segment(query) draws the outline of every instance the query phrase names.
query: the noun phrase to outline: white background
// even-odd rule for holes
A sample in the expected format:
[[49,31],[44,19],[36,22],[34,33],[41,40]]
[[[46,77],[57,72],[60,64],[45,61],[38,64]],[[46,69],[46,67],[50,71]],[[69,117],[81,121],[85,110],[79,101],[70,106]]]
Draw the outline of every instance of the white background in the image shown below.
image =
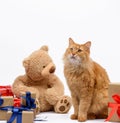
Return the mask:
[[[56,65],[56,73],[63,82],[65,86],[65,90],[66,94],[69,94],[69,91],[66,85],[65,79],[63,73],[63,63],[62,59],[64,52],[68,45],[68,38],[71,37],[78,43],[84,43],[89,40],[92,41],[91,54],[92,59],[99,63],[105,68],[108,73],[111,82],[120,82],[120,72],[119,74],[120,68],[120,48],[119,44],[120,40],[120,0],[58,0],[0,0],[0,85],[12,84],[15,78],[19,75],[24,74],[24,69],[22,65],[22,60],[26,57],[32,52],[37,49],[38,49],[43,45],[48,45],[49,49],[49,53],[53,60]],[[58,121],[53,119],[53,121],[58,123]],[[57,116],[63,119],[59,115],[55,115]]]

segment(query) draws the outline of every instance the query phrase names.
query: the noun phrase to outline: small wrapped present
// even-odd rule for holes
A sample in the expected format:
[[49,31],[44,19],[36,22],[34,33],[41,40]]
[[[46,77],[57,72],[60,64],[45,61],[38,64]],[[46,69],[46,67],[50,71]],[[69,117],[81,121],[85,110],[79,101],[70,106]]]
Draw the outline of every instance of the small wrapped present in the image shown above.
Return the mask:
[[12,93],[11,86],[9,85],[5,86],[0,86],[0,95],[3,96],[13,96],[13,91]]
[[118,83],[110,83],[109,86],[108,93],[109,97],[108,108],[108,119],[107,117],[106,121],[116,122],[120,122],[120,84]]
[[31,108],[36,108],[35,105],[36,94],[34,93],[28,92],[24,93],[26,92],[22,92],[21,95],[22,99],[21,97],[21,104],[25,106],[27,106]]
[[35,103],[36,95],[35,93],[28,92],[24,93],[26,92],[22,92],[21,95],[22,99],[21,97],[21,104],[30,108],[31,108],[35,109],[36,107]]
[[4,107],[8,107],[9,109],[9,106],[13,106],[13,97],[11,96],[4,96],[0,97],[0,120],[6,120],[7,109],[6,111],[4,108]]
[[23,107],[27,107],[27,108],[32,110],[34,113],[34,119],[36,116],[36,103],[35,105],[36,94],[34,93],[28,92],[24,93],[26,92],[22,92],[21,95],[21,104]]
[[27,109],[18,108],[14,108],[12,111],[8,111],[7,114],[7,123],[33,123],[34,119],[34,115],[33,111],[23,111]]

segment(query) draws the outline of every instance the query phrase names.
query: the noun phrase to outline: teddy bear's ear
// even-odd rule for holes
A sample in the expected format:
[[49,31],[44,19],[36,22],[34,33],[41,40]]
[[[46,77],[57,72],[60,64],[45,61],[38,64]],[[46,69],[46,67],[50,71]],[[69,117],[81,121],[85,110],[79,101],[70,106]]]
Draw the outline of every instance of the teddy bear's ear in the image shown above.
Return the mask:
[[48,46],[45,45],[41,47],[40,50],[48,51]]
[[29,65],[30,61],[29,58],[25,58],[23,62],[23,66],[27,69]]

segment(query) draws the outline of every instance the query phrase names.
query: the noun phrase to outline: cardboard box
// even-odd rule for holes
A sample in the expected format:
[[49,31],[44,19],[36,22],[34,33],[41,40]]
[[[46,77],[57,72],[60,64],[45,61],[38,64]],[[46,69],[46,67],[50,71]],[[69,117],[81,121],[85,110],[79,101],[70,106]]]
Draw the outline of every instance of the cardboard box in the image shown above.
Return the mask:
[[[2,105],[0,107],[11,106],[13,106],[13,96],[3,96],[1,97],[4,101]],[[6,120],[8,118],[6,116],[7,112],[5,111],[0,110],[0,120]]]
[[[23,111],[22,114],[22,123],[33,123],[34,121],[34,113],[31,111]],[[10,117],[11,119],[12,114],[11,110],[10,112],[9,110],[7,113],[7,121],[9,121]],[[14,121],[13,123],[16,123],[16,117]]]
[[0,107],[9,106],[13,106],[13,102],[14,104],[13,100],[13,96],[1,96],[1,97],[4,101],[2,105]]
[[[26,106],[26,100],[23,98],[21,98],[21,104]],[[31,92],[31,97],[34,99],[36,99],[36,94]],[[36,116],[36,109],[30,109],[33,110],[34,114],[34,119]],[[26,93],[25,92],[21,92],[21,94],[20,95],[25,97],[26,95]]]
[[7,112],[5,111],[1,111],[0,109],[0,120],[6,120],[8,118],[6,116]]
[[[117,105],[117,103],[112,97],[113,95],[118,94],[120,97],[120,83],[111,83],[110,82],[108,91],[109,99],[109,103],[116,103]],[[120,122],[120,118],[119,118],[116,110],[115,112],[109,121],[114,122]],[[108,115],[110,115],[110,113],[112,110],[113,109],[109,107],[108,110]]]
[[[21,103],[22,105],[26,105],[26,100],[23,98],[21,98]],[[31,97],[34,99],[36,99],[36,94],[35,93],[31,93]],[[20,95],[25,97],[26,95],[25,91],[24,93],[23,91]]]

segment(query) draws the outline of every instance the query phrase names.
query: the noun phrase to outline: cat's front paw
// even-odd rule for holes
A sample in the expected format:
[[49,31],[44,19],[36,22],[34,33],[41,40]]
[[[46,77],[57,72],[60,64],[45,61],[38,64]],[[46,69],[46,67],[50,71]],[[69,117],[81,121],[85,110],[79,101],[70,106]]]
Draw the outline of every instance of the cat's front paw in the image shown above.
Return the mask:
[[87,119],[91,120],[96,119],[96,115],[93,113],[88,113],[87,118]]
[[73,120],[79,119],[78,118],[78,116],[76,114],[72,114],[70,118]]
[[78,117],[78,121],[81,122],[83,122],[87,120],[87,115],[85,114],[80,114]]

